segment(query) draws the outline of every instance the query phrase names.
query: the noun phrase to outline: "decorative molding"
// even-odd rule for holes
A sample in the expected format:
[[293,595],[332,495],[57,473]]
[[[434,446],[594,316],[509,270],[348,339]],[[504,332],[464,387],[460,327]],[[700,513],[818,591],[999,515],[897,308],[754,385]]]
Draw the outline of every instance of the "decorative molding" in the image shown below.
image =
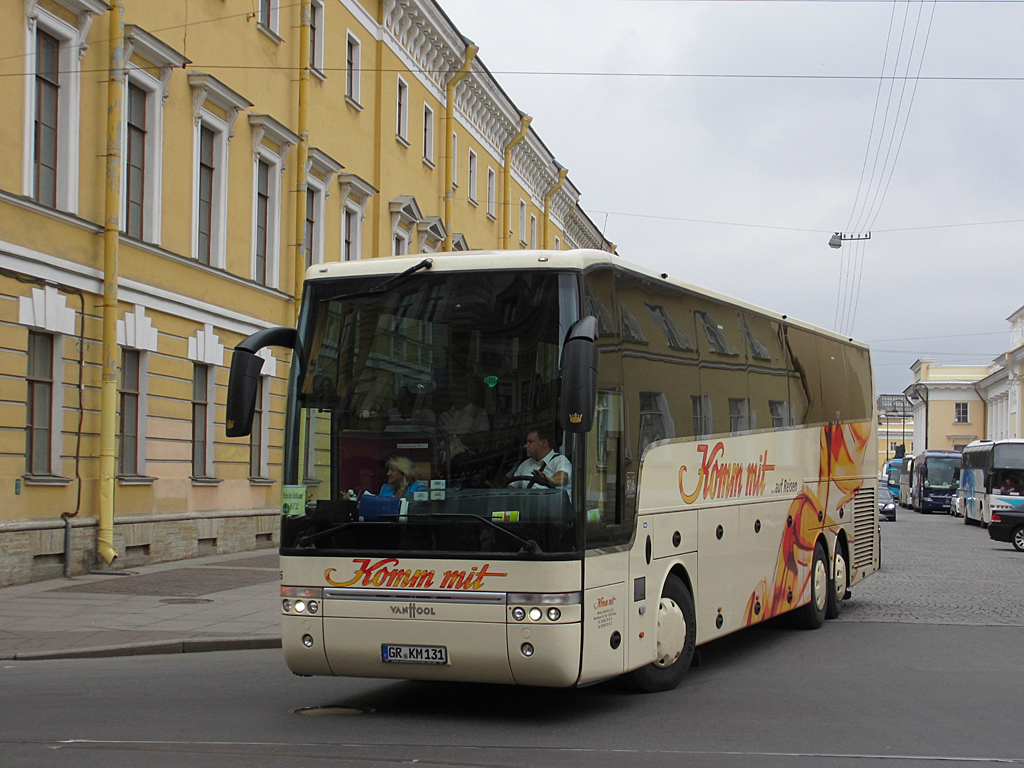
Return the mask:
[[125,347],[150,352],[156,352],[158,347],[159,331],[153,327],[151,319],[147,316],[145,306],[137,305],[132,313],[125,312],[123,318],[118,320],[117,327],[118,344]]
[[194,123],[198,128],[202,115],[202,108],[207,100],[226,111],[228,140],[233,137],[233,127],[239,112],[252,107],[252,103],[211,75],[197,72],[193,72],[188,75],[189,84],[193,91],[193,117]]
[[194,362],[219,366],[223,365],[225,347],[221,343],[211,324],[206,324],[202,330],[197,331],[195,335],[188,339],[188,359]]
[[66,297],[60,293],[55,286],[47,285],[42,288],[33,288],[29,297],[19,297],[19,322],[25,326],[60,334],[75,335],[76,311],[68,307]]

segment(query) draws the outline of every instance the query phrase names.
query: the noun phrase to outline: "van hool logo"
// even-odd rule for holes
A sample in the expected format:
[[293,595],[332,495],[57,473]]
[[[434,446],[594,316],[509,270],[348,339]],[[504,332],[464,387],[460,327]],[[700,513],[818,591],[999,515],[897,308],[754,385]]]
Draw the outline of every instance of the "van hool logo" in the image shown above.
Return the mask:
[[325,580],[331,585],[337,587],[360,586],[358,587],[421,588],[434,588],[445,590],[478,590],[482,588],[487,577],[506,577],[507,573],[490,572],[488,563],[480,567],[473,567],[469,571],[453,570],[444,571],[439,583],[435,588],[436,571],[424,569],[413,570],[400,567],[400,561],[396,558],[387,558],[374,562],[367,558],[359,558],[352,561],[355,566],[352,577],[343,581],[335,580],[336,568],[327,568],[324,573]]
[[410,618],[415,618],[419,616],[436,616],[434,608],[429,606],[419,606],[414,603],[409,603],[408,605],[402,606],[394,605],[390,606],[391,614],[403,616]]
[[688,493],[684,488],[684,476],[689,469],[685,465],[680,467],[678,479],[681,497],[685,503],[692,504],[701,493],[705,499],[732,498],[743,496],[758,496],[764,494],[767,472],[775,470],[775,465],[767,463],[768,454],[766,450],[754,463],[728,463],[724,461],[725,445],[719,441],[710,451],[708,444],[699,444],[696,449],[702,456],[701,466],[698,471],[696,484],[692,492]]

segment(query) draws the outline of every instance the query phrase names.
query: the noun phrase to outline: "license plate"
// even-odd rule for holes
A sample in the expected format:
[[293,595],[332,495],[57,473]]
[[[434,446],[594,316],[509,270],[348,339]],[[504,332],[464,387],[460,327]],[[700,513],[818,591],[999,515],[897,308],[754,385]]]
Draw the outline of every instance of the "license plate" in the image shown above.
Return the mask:
[[381,644],[381,657],[383,662],[430,664],[448,665],[447,647],[442,646],[403,645]]

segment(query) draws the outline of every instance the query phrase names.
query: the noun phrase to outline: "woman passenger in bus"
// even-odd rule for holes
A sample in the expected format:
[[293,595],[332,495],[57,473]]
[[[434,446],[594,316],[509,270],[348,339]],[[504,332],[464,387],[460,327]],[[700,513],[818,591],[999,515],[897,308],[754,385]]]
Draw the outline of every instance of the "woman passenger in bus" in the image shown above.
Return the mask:
[[413,493],[419,489],[415,466],[409,458],[401,456],[394,456],[387,463],[387,481],[380,489],[379,496],[401,498]]

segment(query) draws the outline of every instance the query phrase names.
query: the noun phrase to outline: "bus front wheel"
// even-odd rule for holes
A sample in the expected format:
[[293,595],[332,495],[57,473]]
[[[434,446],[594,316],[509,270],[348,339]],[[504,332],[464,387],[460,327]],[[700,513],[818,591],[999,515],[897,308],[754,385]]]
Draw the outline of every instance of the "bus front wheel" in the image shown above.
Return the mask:
[[656,692],[674,689],[688,670],[694,654],[696,635],[696,622],[693,598],[682,580],[674,574],[669,574],[664,587],[658,608],[656,639],[656,659],[651,663],[629,674],[628,680],[634,688],[646,692]]

